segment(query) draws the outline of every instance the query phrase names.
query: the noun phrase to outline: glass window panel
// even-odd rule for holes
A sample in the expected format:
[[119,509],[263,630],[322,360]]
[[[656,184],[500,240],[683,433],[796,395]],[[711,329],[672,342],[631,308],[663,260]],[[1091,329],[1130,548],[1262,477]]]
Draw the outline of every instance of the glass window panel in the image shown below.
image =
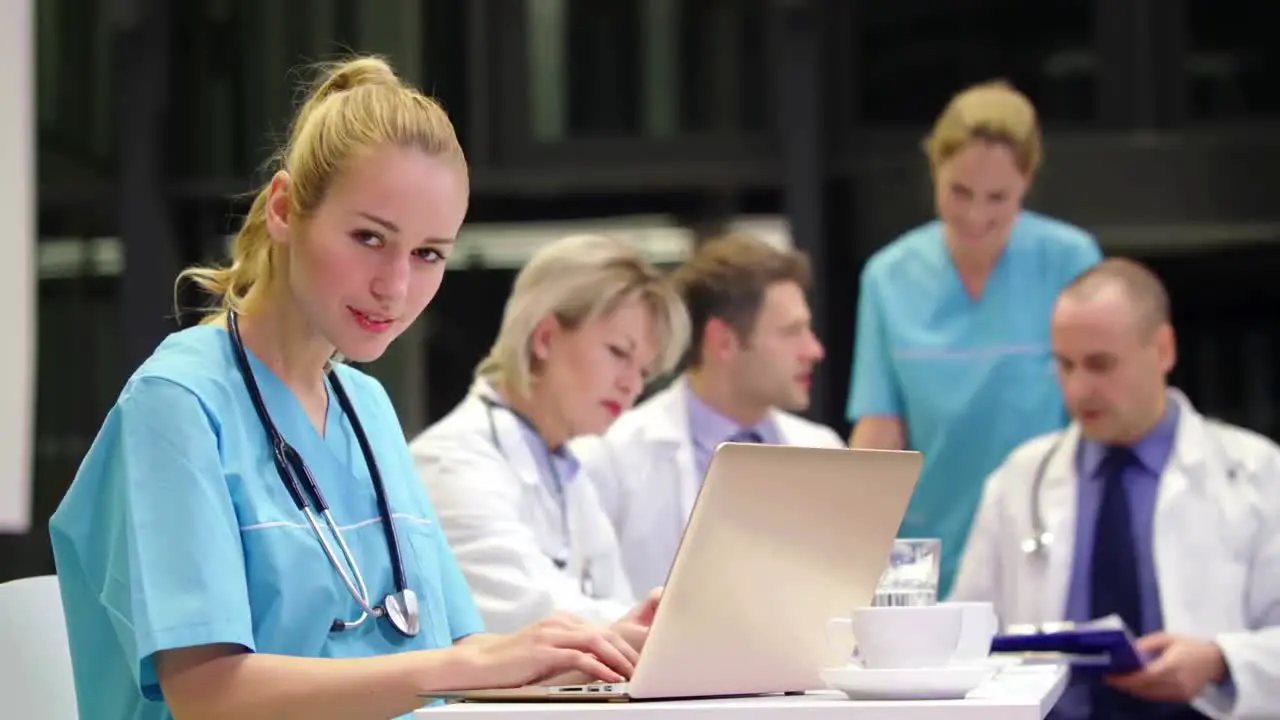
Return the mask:
[[1188,108],[1191,117],[1197,119],[1232,119],[1280,115],[1280,52],[1275,45],[1275,29],[1280,22],[1280,4],[1269,0],[1238,0],[1231,2],[1208,0],[1188,0],[1187,25],[1188,52],[1184,69],[1187,84]]
[[37,0],[35,8],[37,110],[41,176],[46,181],[100,173],[109,170],[116,157],[115,87],[114,30],[103,15],[102,3],[85,0]]
[[461,27],[464,0],[397,0],[397,12],[387,13],[383,3],[374,9],[355,0],[265,0],[253,3],[208,0],[175,5],[174,79],[176,111],[180,120],[173,124],[178,171],[185,177],[255,178],[270,152],[283,140],[298,100],[298,83],[309,77],[309,65],[355,52],[385,54],[406,80],[441,96],[457,122],[464,98],[465,61]]
[[766,7],[763,0],[702,0],[695,2],[677,0],[526,0],[525,22],[531,134],[536,142],[553,142],[568,138],[601,137],[670,137],[674,135],[763,129],[768,121],[768,105],[761,97],[761,88],[768,85],[764,32]]
[[240,50],[234,45],[223,48],[222,41],[235,36],[231,18],[222,5],[188,2],[174,5],[172,10],[174,23],[171,49],[174,59],[171,68],[173,95],[171,99],[176,120],[168,125],[171,136],[174,170],[181,176],[230,176],[236,169],[235,159],[238,142],[236,116],[238,98],[224,59]]
[[638,24],[641,0],[526,0],[525,13],[527,64],[529,71],[528,95],[531,136],[538,142],[553,142],[569,137],[634,136],[639,131],[638,96],[641,85],[640,30]]
[[1046,125],[1084,123],[1094,119],[1097,64],[1093,35],[1092,0],[976,0],[964,4],[920,0],[860,3],[855,16],[858,56],[855,61],[862,93],[859,122],[877,125],[930,125],[952,95],[972,83],[998,78],[1006,78],[1032,99]]
[[[292,99],[288,85],[291,68],[303,58],[315,56],[297,45],[301,42],[295,33],[284,33],[287,0],[265,0],[255,3],[188,2],[175,5],[173,99],[177,122],[170,124],[176,169],[180,176],[207,178],[247,177],[256,173],[287,126]],[[303,14],[298,17],[323,17],[323,13]]]
[[568,0],[565,28],[568,52],[567,119],[569,133],[574,136],[639,135],[639,93],[642,65],[637,21],[640,16],[640,2],[636,0]]
[[36,507],[52,507],[65,488],[120,388],[124,377],[119,372],[119,319],[116,278],[109,275],[97,260],[105,239],[81,237],[40,237],[38,259],[40,271],[37,334],[35,465]]
[[767,8],[762,0],[739,0],[733,3],[715,2],[680,2],[680,70],[675,81],[679,82],[682,126],[688,132],[710,132],[718,130],[762,131],[769,121],[767,110],[769,106],[762,94],[771,84],[771,68],[767,62],[765,28]]
[[422,49],[423,61],[419,80],[423,90],[437,99],[444,105],[464,146],[468,144],[467,127],[469,120],[467,102],[468,43],[469,39],[466,22],[466,0],[427,0],[424,11],[425,37]]

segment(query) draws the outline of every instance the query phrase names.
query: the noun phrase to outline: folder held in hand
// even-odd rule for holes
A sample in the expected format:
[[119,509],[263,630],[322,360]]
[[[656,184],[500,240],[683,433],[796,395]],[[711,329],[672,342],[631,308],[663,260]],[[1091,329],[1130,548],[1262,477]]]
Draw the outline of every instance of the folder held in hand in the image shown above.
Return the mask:
[[1074,670],[1105,675],[1129,673],[1141,669],[1149,659],[1136,648],[1134,636],[1119,615],[1110,615],[1084,623],[1060,622],[1039,625],[1012,625],[1002,634],[993,639],[991,651],[995,653],[1019,654],[1028,660],[1055,660],[1069,663]]

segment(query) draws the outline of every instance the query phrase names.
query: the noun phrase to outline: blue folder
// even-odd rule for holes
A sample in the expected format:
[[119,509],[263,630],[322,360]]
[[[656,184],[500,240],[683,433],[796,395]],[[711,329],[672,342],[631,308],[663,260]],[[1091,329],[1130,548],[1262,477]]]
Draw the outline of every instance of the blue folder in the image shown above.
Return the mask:
[[1141,669],[1149,659],[1136,648],[1134,635],[1118,615],[1111,615],[1083,623],[1060,622],[1037,625],[1012,626],[992,640],[991,653],[1009,653],[1022,654],[1031,659],[1057,659],[1070,664],[1074,670],[1102,675],[1129,673]]

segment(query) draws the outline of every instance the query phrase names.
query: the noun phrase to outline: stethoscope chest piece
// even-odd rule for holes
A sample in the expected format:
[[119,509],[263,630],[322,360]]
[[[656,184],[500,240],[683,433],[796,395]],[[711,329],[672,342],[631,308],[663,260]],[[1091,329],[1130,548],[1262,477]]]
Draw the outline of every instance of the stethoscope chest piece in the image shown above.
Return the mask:
[[[238,368],[246,389],[273,453],[272,460],[279,477],[316,537],[325,555],[345,587],[363,612],[354,620],[335,619],[330,626],[331,632],[340,632],[360,625],[369,617],[385,616],[398,633],[411,638],[420,631],[420,609],[417,596],[408,586],[394,522],[379,469],[367,436],[335,370],[330,369],[327,374],[333,392],[355,435],[370,475],[388,550],[396,591],[387,596],[381,607],[371,605],[368,589],[357,562],[333,518],[318,485],[298,452],[288,444],[271,419],[255,379],[240,333],[235,312],[229,312],[227,324]],[[317,521],[320,516],[336,541],[338,552],[334,550]]]
[[418,600],[414,591],[406,588],[405,590],[388,595],[385,599],[383,605],[388,620],[397,631],[407,637],[414,637],[420,632],[420,614]]
[[1035,535],[1027,538],[1022,542],[1021,547],[1022,551],[1028,555],[1038,555],[1043,553],[1053,542],[1053,536],[1051,532],[1045,531],[1041,531]]

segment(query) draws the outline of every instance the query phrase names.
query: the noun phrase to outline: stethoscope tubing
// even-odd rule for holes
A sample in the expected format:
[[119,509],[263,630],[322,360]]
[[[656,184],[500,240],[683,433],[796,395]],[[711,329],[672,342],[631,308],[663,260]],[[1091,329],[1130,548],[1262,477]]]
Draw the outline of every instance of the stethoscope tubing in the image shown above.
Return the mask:
[[[227,323],[237,364],[248,394],[271,448],[273,463],[282,482],[297,508],[301,511],[319,542],[328,560],[351,595],[363,611],[358,619],[350,621],[335,621],[335,629],[354,628],[370,616],[379,616],[385,613],[373,604],[360,568],[344,537],[333,518],[324,496],[301,455],[287,443],[270,417],[255,378],[239,331],[236,313],[228,312]],[[404,594],[408,588],[398,537],[380,471],[363,427],[336,372],[331,368],[326,375],[354,433],[370,475],[389,553],[396,592]],[[335,552],[316,519],[316,512],[320,515],[329,531],[336,540],[340,552]]]

